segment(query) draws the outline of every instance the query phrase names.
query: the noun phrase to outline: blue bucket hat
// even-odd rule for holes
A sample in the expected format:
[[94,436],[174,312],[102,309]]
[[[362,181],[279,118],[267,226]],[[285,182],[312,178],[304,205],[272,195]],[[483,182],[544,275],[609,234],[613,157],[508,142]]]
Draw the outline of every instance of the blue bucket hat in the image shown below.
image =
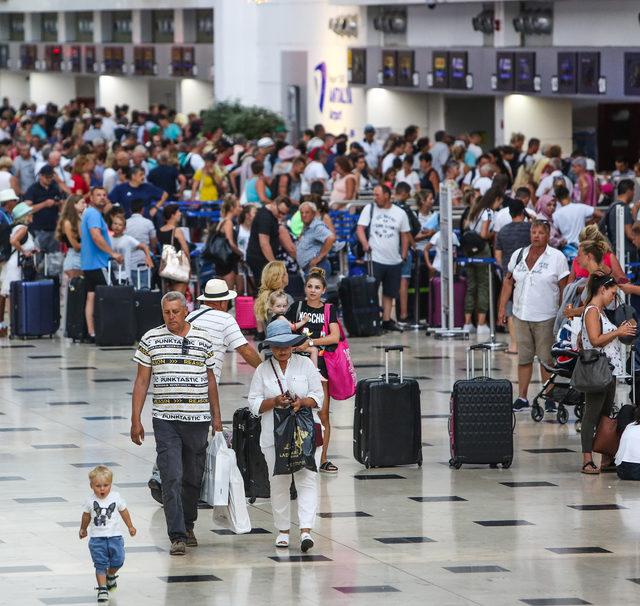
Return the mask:
[[264,342],[265,345],[280,347],[294,347],[303,343],[308,338],[304,335],[293,334],[289,322],[282,319],[276,319],[266,326],[266,338]]

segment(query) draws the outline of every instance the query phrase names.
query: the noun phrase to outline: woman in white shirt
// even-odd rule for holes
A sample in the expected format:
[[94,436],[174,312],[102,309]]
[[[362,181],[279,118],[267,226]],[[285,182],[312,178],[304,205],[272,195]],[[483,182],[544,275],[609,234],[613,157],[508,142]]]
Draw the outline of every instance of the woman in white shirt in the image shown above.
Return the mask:
[[596,272],[590,276],[587,287],[587,298],[583,315],[581,338],[583,350],[596,349],[605,353],[612,367],[613,380],[602,391],[585,393],[585,408],[582,421],[581,436],[583,459],[582,474],[596,474],[612,464],[612,460],[603,456],[600,469],[594,464],[592,457],[593,442],[596,429],[602,416],[608,416],[614,403],[616,390],[616,378],[625,375],[618,338],[625,336],[636,336],[636,325],[624,321],[619,328],[612,324],[604,313],[604,309],[612,303],[616,295],[617,287],[616,281],[611,274]]
[[[285,320],[274,320],[267,326],[265,344],[270,346],[273,357],[259,365],[252,379],[248,401],[251,413],[261,416],[262,423],[260,443],[268,467],[271,487],[271,503],[275,526],[278,531],[275,546],[281,548],[289,548],[290,512],[290,475],[273,475],[276,456],[274,442],[274,408],[291,408],[296,412],[302,407],[312,408],[315,428],[321,423],[317,412],[322,406],[324,396],[319,373],[309,358],[292,354],[293,348],[306,340],[306,335],[293,335],[289,322]],[[294,474],[298,497],[298,511],[301,551],[306,552],[315,545],[310,534],[315,521],[318,504],[318,473],[304,468]],[[316,467],[320,466],[320,449],[315,450]]]

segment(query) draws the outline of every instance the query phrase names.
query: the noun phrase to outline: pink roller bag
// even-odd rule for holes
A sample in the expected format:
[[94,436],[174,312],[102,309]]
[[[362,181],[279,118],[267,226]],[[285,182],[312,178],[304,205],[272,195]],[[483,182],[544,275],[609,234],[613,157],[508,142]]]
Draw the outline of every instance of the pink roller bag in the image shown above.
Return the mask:
[[244,277],[244,296],[239,296],[235,298],[236,320],[241,330],[249,330],[256,329],[257,326],[254,308],[254,297],[247,295],[247,283],[246,268],[243,273]]

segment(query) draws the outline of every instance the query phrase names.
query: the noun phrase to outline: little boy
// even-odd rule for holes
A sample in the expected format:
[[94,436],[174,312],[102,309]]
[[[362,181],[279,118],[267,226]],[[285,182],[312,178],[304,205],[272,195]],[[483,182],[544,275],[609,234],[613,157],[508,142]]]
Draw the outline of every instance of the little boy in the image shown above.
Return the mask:
[[123,500],[117,492],[111,492],[112,480],[112,472],[107,466],[99,465],[89,472],[90,483],[93,493],[84,503],[79,536],[81,540],[87,536],[87,530],[90,525],[89,549],[95,568],[98,586],[97,603],[105,603],[109,602],[109,592],[117,588],[116,573],[123,565],[125,556],[124,543],[120,521],[123,520],[127,527],[131,536],[135,536],[136,530],[132,524],[130,515]]

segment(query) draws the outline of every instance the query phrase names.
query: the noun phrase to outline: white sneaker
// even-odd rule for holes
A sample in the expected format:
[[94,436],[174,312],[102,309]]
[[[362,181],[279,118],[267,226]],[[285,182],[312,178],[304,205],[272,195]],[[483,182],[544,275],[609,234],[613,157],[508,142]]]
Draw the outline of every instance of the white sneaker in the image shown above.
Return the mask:
[[479,325],[477,328],[477,336],[480,337],[489,337],[490,335],[490,331],[489,327],[485,324],[486,325]]
[[289,547],[289,534],[287,533],[279,533],[276,539],[275,546],[279,548],[285,548],[285,549]]
[[469,333],[470,334],[474,334],[476,331],[476,327],[472,324],[464,324],[464,325],[463,329]]
[[300,534],[301,547],[301,551],[306,553],[308,551],[314,546],[314,542],[310,534],[310,533],[305,532]]

